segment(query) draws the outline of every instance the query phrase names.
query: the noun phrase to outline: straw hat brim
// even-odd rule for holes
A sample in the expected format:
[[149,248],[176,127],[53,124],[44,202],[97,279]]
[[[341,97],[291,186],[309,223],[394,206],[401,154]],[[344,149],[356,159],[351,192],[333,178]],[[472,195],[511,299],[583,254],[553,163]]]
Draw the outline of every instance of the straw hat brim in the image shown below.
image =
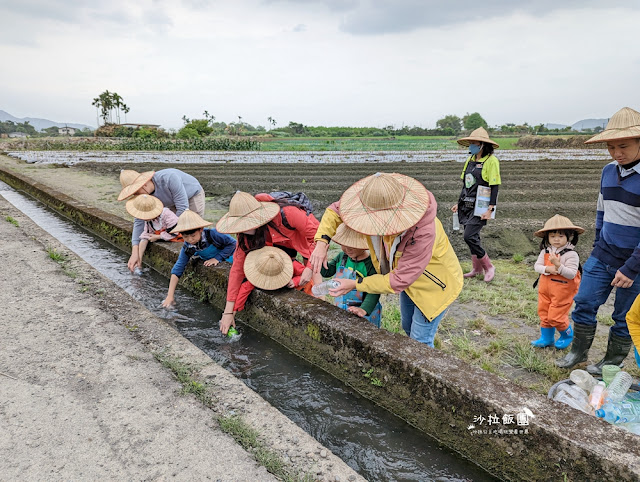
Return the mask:
[[499,149],[499,144],[487,137],[487,138],[476,136],[469,136],[458,140],[457,141],[458,144],[465,147],[469,147],[471,141],[481,142],[485,142],[493,145],[494,149]]
[[134,170],[123,169],[121,170],[119,179],[121,184],[121,187],[124,188],[131,184],[140,174],[140,173]]
[[357,181],[344,192],[340,200],[340,217],[347,226],[357,232],[366,235],[391,235],[400,233],[413,226],[423,217],[429,207],[430,199],[427,189],[418,181],[406,175],[394,173],[386,175],[392,176],[404,187],[404,196],[399,205],[385,209],[372,209],[365,205],[360,198],[360,193],[372,176]]
[[[292,261],[288,254],[282,250],[271,246],[268,246],[257,250],[249,252],[246,257],[244,264],[244,274],[248,281],[258,288],[266,290],[273,290],[281,288],[287,285],[292,278],[293,274],[293,266]],[[281,271],[272,276],[266,274],[260,271],[261,263],[263,263],[267,257],[275,257],[282,265]]]
[[609,129],[602,132],[585,141],[585,144],[589,144],[605,142],[619,140],[627,139],[640,138],[640,126],[633,126],[628,128],[620,129]]
[[164,206],[160,200],[154,196],[147,196],[153,201],[154,205],[152,211],[143,211],[139,209],[135,206],[137,197],[139,196],[135,196],[126,202],[125,208],[133,217],[138,219],[145,220],[151,220],[156,218],[162,213]]
[[533,236],[544,238],[545,233],[551,231],[569,230],[573,230],[577,232],[577,234],[583,234],[585,231],[585,229],[581,227],[572,225],[568,225],[564,226],[557,226],[545,229],[544,228],[535,232]]
[[368,243],[365,236],[351,229],[346,224],[342,223],[337,229],[335,234],[332,239],[336,243],[343,246],[355,249],[361,249],[365,250],[368,249]]
[[241,216],[230,216],[230,213],[226,213],[216,224],[216,228],[220,233],[233,234],[239,233],[260,227],[272,220],[280,212],[280,206],[272,202],[260,202],[261,206],[257,209],[248,214]]
[[200,217],[198,214],[193,211],[187,209],[178,217],[178,222],[174,228],[169,232],[172,234],[176,234],[201,228],[209,226],[213,224],[212,222],[209,222]]
[[123,188],[117,199],[120,201],[124,200],[135,194],[144,184],[153,178],[155,171],[149,171],[140,174],[131,184]]

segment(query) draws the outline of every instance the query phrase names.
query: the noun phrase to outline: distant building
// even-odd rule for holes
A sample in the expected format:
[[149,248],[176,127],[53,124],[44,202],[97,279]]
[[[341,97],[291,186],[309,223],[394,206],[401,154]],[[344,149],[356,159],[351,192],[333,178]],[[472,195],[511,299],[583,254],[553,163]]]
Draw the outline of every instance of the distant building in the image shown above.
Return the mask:
[[67,135],[72,136],[74,135],[76,130],[75,128],[67,127],[60,127],[62,128],[58,128],[58,133],[61,135]]
[[9,133],[8,136],[10,138],[24,138],[28,137],[26,133],[20,132],[11,132],[13,133]]

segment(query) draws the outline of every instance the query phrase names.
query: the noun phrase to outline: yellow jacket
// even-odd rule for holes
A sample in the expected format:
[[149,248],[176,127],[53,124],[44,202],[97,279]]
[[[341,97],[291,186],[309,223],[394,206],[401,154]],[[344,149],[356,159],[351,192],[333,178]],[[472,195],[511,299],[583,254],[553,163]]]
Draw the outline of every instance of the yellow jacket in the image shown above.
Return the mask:
[[[407,294],[429,321],[433,320],[457,298],[463,286],[463,279],[461,267],[441,223],[436,217],[437,205],[431,193],[429,207],[421,220],[403,233],[383,237],[384,243],[389,251],[393,250],[390,273],[368,276],[357,283],[356,290],[371,293],[398,293],[403,291]],[[326,209],[315,237],[316,240],[331,238],[342,221],[339,214],[339,203],[334,203]],[[366,236],[374,268],[380,273],[380,264],[372,236]]]
[[627,326],[633,342],[636,348],[640,347],[640,294],[635,300],[631,307],[626,316]]

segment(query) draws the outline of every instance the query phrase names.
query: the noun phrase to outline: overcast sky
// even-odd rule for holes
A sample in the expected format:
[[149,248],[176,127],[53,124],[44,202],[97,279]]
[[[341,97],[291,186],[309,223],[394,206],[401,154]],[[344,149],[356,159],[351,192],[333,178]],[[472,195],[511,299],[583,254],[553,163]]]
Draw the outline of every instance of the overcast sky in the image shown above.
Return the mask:
[[252,125],[267,125],[270,115],[282,126],[293,120],[308,125],[357,125],[361,126],[412,125],[431,127],[444,115],[479,111],[491,126],[511,122],[570,124],[584,118],[609,117],[624,105],[640,110],[640,1],[540,0],[523,3],[512,0],[233,0],[153,0],[96,2],[88,0],[0,0],[0,108],[18,117],[39,117],[59,121],[96,125],[96,112],[90,101],[106,89],[119,93],[130,107],[127,122],[158,123],[167,128],[180,128],[182,115],[197,119],[205,109],[226,123],[241,117]]

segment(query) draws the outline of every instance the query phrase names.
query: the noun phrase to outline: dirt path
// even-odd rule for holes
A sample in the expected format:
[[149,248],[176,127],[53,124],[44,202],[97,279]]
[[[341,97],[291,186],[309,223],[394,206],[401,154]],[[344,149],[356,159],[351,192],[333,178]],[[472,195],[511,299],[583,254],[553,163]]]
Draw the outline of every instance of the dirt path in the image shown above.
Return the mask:
[[[216,417],[229,415],[228,407],[241,414],[248,426],[259,428],[261,441],[276,455],[281,455],[291,473],[308,474],[323,480],[361,480],[353,471],[285,417],[109,281],[71,253],[0,197],[0,255],[3,259],[0,328],[0,479],[51,480],[277,480],[231,437],[220,429]],[[153,356],[159,353],[198,367],[193,378],[208,386],[213,410],[194,397],[180,395],[181,384]],[[63,256],[65,260],[57,263],[51,258]]]

